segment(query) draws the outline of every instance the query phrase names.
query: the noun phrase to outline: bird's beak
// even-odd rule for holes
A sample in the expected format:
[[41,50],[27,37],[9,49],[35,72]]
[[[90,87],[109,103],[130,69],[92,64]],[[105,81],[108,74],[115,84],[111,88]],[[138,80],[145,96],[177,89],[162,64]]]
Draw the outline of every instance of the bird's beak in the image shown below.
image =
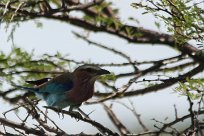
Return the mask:
[[104,69],[102,69],[98,71],[97,74],[98,75],[110,74],[110,72]]

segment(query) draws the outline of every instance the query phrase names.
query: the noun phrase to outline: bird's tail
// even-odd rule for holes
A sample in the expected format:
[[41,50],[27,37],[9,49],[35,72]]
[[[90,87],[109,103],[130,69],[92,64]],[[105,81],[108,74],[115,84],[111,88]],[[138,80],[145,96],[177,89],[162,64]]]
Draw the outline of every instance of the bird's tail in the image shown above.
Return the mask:
[[38,90],[37,88],[27,87],[21,86],[14,84],[11,85],[15,87],[16,87],[16,88],[28,91],[36,93]]

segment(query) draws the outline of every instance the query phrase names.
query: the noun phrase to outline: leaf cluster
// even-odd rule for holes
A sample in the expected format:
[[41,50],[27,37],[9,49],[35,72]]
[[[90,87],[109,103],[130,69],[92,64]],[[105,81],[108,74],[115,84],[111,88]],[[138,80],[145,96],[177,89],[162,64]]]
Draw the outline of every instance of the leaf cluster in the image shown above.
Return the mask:
[[[22,49],[17,47],[14,47],[10,50],[12,51],[8,54],[5,53],[1,51],[0,54],[0,74],[1,78],[8,82],[15,81],[13,80],[18,79],[19,82],[21,82],[25,83],[24,80],[32,79],[36,79],[43,78],[46,76],[53,76],[60,73],[61,72],[62,72],[66,69],[62,69],[62,67],[66,67],[65,68],[69,65],[69,62],[61,60],[54,59],[50,59],[49,56],[45,55],[39,56],[40,59],[37,58],[39,57],[34,57],[34,51],[33,51],[30,53]],[[57,59],[57,57],[61,57],[62,55],[58,53],[55,55]],[[17,76],[15,75],[19,75],[18,78],[16,78]]]
[[[190,0],[154,0],[150,0],[147,2],[133,3],[132,6],[136,8],[142,8],[146,10],[142,13],[145,14],[150,13],[152,14],[160,20],[164,22],[167,27],[168,31],[174,34],[174,37],[178,43],[181,43],[186,42],[189,40],[196,40],[200,42],[203,42],[204,27],[204,11],[200,5],[202,3],[194,3]],[[158,22],[156,25],[158,26]]]
[[198,79],[187,79],[185,83],[179,82],[178,88],[177,86],[176,88],[174,89],[182,95],[185,95],[190,97],[192,100],[196,100],[201,98],[203,96],[204,92],[204,83],[203,85],[204,79],[202,78]]

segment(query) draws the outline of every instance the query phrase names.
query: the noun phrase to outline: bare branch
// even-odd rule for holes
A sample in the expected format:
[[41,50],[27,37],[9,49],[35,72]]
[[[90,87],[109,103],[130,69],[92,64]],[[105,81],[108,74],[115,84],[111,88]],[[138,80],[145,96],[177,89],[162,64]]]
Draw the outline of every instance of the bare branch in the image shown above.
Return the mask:
[[21,130],[25,132],[27,134],[32,134],[46,136],[45,132],[44,132],[41,130],[37,130],[29,127],[24,124],[20,123],[17,123],[4,118],[1,118],[0,116],[0,122],[5,125],[12,128],[16,128]]
[[[61,113],[67,115],[68,115],[75,118],[88,123],[92,125],[98,129],[101,133],[111,135],[116,135],[117,136],[118,134],[114,132],[112,132],[112,131],[101,124],[95,121],[91,120],[88,118],[86,118],[80,117],[75,114],[73,114],[69,112],[64,110],[60,110],[60,114]],[[58,113],[59,111],[59,109],[57,109],[53,107],[47,107],[45,108],[50,109]]]
[[130,132],[122,123],[117,117],[117,115],[112,111],[111,107],[109,107],[103,103],[101,104],[105,107],[104,108],[108,115],[111,120],[117,128],[119,131],[121,135],[125,135],[126,133],[126,135],[130,133]]

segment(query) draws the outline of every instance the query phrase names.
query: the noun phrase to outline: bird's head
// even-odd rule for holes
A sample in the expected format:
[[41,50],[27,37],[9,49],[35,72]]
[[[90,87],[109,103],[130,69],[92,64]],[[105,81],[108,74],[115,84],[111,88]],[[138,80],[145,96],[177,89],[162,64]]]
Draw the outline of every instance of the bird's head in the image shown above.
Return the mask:
[[89,77],[93,79],[95,79],[101,75],[110,74],[110,72],[97,66],[91,65],[82,65],[75,69],[75,71],[73,72],[75,76]]

